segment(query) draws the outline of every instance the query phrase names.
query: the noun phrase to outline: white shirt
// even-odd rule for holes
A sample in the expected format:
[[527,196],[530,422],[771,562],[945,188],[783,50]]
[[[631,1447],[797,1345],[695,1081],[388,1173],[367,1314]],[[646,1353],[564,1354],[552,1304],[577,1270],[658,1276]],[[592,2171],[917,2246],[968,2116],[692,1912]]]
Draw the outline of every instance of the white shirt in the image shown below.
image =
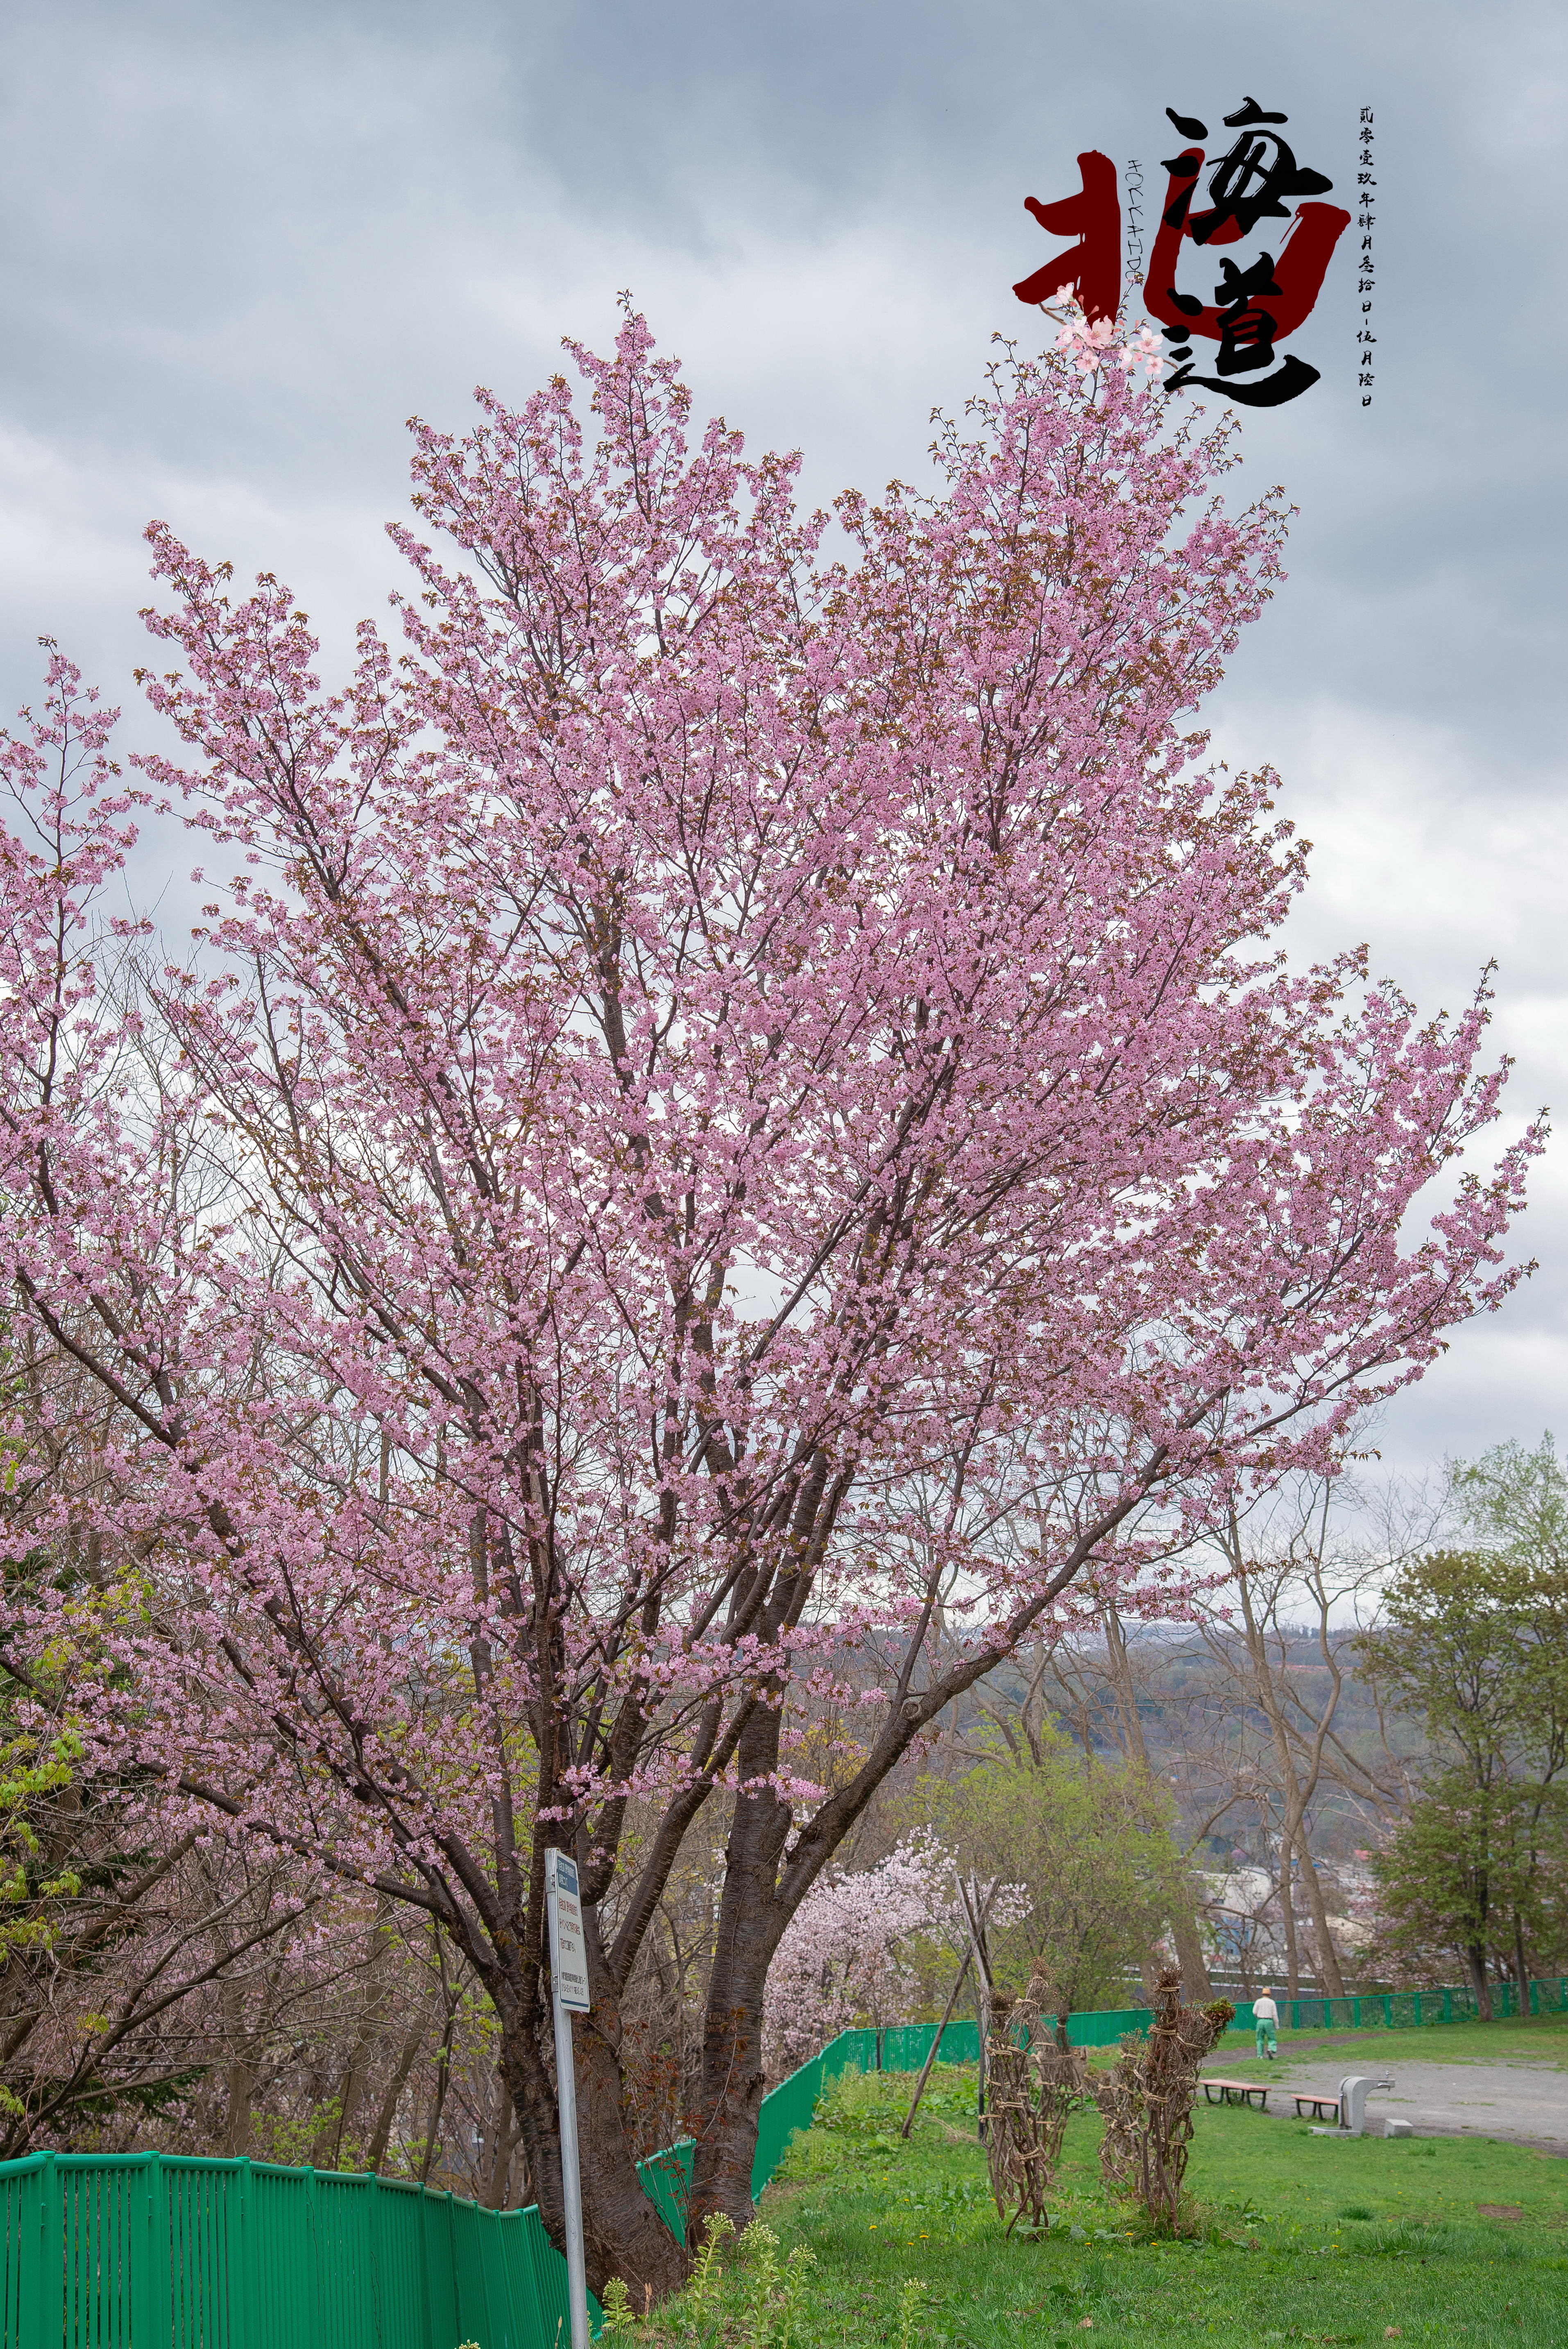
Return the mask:
[[1278,2008],[1272,1997],[1265,1996],[1253,2001],[1253,2011],[1254,2022],[1270,2022],[1277,2025],[1279,2018]]

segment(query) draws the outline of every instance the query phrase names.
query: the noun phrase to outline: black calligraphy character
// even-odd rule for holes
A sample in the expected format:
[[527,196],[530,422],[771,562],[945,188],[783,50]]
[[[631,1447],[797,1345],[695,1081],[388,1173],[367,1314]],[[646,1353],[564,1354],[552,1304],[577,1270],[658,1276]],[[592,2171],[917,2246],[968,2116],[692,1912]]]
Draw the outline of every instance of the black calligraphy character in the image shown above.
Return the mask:
[[1191,365],[1183,366],[1161,386],[1167,392],[1191,385],[1222,393],[1241,404],[1263,408],[1282,405],[1302,395],[1320,379],[1320,371],[1291,354],[1285,354],[1277,371],[1256,382],[1240,383],[1222,376],[1208,377],[1195,374]]
[[1221,261],[1222,283],[1214,288],[1219,343],[1214,378],[1195,375],[1187,349],[1171,353],[1179,370],[1162,387],[1168,391],[1191,384],[1223,392],[1243,404],[1260,407],[1283,404],[1301,395],[1319,379],[1319,371],[1292,355],[1286,355],[1276,372],[1259,383],[1236,383],[1233,378],[1273,367],[1276,357],[1274,344],[1281,332],[1276,308],[1264,306],[1268,301],[1279,305],[1284,291],[1274,276],[1274,258],[1265,253],[1243,271],[1226,257]]
[[1262,305],[1262,297],[1280,297],[1283,290],[1274,280],[1273,256],[1265,253],[1246,270],[1240,270],[1227,258],[1221,261],[1222,282],[1213,291],[1222,328],[1216,364],[1219,375],[1228,377],[1259,370],[1273,365],[1278,326],[1274,312]]
[[[1277,347],[1312,311],[1336,243],[1350,222],[1349,212],[1312,201],[1298,204],[1275,258],[1267,254],[1245,270],[1224,258],[1212,307],[1179,290],[1177,279],[1183,238],[1197,236],[1189,211],[1205,162],[1202,150],[1192,146],[1167,162],[1168,189],[1145,279],[1145,299],[1151,316],[1161,321],[1174,372],[1164,383],[1168,393],[1189,384],[1216,390],[1246,406],[1274,406],[1295,398],[1319,379],[1318,371],[1289,354],[1275,367]],[[1287,188],[1328,186],[1320,174],[1303,175],[1272,132],[1264,133],[1288,160],[1280,171],[1264,168],[1265,191],[1252,189],[1249,180],[1232,189],[1230,217],[1212,231],[1209,242],[1229,244],[1242,234],[1243,217],[1260,217],[1265,201],[1283,212],[1276,196]],[[1227,123],[1252,135],[1263,122],[1284,120],[1284,116],[1266,116],[1251,98]],[[1195,374],[1193,340],[1202,337],[1220,344],[1214,376]],[[1167,109],[1180,130],[1202,130],[1199,122]]]
[[1223,118],[1227,126],[1242,131],[1233,147],[1212,168],[1208,187],[1213,207],[1190,218],[1187,233],[1196,243],[1233,242],[1251,233],[1262,218],[1288,216],[1286,197],[1322,194],[1333,186],[1332,181],[1320,172],[1296,163],[1292,149],[1275,131],[1261,126],[1286,122],[1284,113],[1264,111],[1250,96],[1240,109]]

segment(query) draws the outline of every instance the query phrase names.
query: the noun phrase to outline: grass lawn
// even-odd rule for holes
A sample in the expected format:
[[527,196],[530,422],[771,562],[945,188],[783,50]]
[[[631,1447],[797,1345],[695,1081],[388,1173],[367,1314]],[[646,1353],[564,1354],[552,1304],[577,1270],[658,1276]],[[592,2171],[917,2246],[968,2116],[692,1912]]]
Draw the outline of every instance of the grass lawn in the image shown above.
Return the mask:
[[[1325,2033],[1319,2029],[1279,2033],[1279,2058],[1313,2064],[1328,2075],[1341,2051],[1361,2064],[1396,2065],[1400,2059],[1423,2063],[1501,2063],[1522,2060],[1568,2069],[1568,2014],[1501,2019],[1490,2023],[1470,2022],[1385,2031]],[[1215,2052],[1228,2069],[1243,2062],[1255,2063],[1253,2033],[1229,2031]],[[1093,2053],[1114,2061],[1115,2049]]]
[[[975,2129],[974,2069],[939,2067],[911,2143],[896,2135],[913,2081],[909,2075],[849,2075],[823,2104],[816,2127],[795,2141],[761,2209],[784,2253],[808,2244],[814,2259],[788,2349],[890,2343],[897,2349],[1041,2349],[1093,2336],[1103,2344],[1321,2343],[1404,2341],[1517,2344],[1556,2349],[1568,2341],[1568,2163],[1517,2147],[1477,2139],[1333,2139],[1241,2109],[1199,2107],[1188,2181],[1205,2227],[1197,2241],[1147,2241],[1099,2184],[1098,2115],[1073,2119],[1047,2236],[1008,2240],[993,2210]],[[722,2291],[723,2332],[742,2342],[779,2341],[748,2302],[748,2263],[737,2260]],[[676,2301],[652,2330],[691,2333]],[[1481,2204],[1507,2206],[1518,2218],[1488,2218]],[[1484,2035],[1490,2054],[1503,2026]]]

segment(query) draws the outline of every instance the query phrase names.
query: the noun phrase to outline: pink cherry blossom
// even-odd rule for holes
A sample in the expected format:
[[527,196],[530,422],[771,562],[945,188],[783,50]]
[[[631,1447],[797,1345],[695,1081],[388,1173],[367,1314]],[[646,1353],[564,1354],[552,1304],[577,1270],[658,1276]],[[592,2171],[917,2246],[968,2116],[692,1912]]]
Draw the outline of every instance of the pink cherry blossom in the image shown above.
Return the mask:
[[[1305,853],[1274,812],[1275,778],[1213,771],[1191,717],[1279,578],[1280,507],[1224,512],[1225,430],[1175,429],[1115,338],[1068,322],[1062,352],[1004,364],[936,447],[935,489],[839,501],[840,556],[796,502],[794,459],[751,455],[722,422],[696,429],[678,375],[631,316],[611,357],[573,349],[591,409],[559,378],[514,411],[487,393],[466,439],[418,426],[399,650],[366,623],[347,682],[324,689],[308,619],[273,575],[246,592],[156,524],[153,704],[187,748],[142,763],[225,873],[187,963],[113,929],[129,802],[106,766],[105,719],[56,658],[42,712],[4,752],[15,813],[0,848],[0,1245],[18,1314],[98,1397],[102,1472],[5,1529],[13,1561],[54,1547],[116,1580],[92,1734],[310,1871],[366,1879],[438,1918],[497,2005],[504,2064],[552,2226],[552,2106],[540,1966],[543,1848],[570,1845],[583,1866],[595,2013],[579,2027],[591,2273],[673,2283],[682,2262],[641,2201],[620,2106],[617,2012],[686,1837],[717,1813],[726,1834],[693,2212],[747,2209],[769,1964],[876,1788],[937,1714],[1000,1659],[1115,1585],[1154,1609],[1180,1601],[1182,1545],[1259,1483],[1334,1465],[1366,1408],[1420,1375],[1467,1315],[1497,1306],[1517,1277],[1501,1255],[1535,1131],[1482,1169],[1464,1155],[1496,1114],[1502,1071],[1480,1066],[1487,1002],[1429,1021],[1352,955],[1299,972],[1277,947]],[[18,1671],[76,1603],[36,1573],[11,1578],[5,1652]],[[818,1779],[823,1726],[849,1719],[841,1768]]]
[[[768,1978],[764,2041],[770,2072],[778,2076],[798,2067],[839,2032],[863,2023],[880,2029],[912,2020],[923,1995],[913,1945],[937,1940],[962,1952],[968,1940],[956,1888],[954,1857],[927,1832],[908,1837],[881,1862],[857,1872],[830,1867],[817,1878],[796,1910],[779,1944]],[[1027,1895],[1020,1885],[989,1887],[986,1915],[992,1928],[1020,1922],[1030,1913]]]

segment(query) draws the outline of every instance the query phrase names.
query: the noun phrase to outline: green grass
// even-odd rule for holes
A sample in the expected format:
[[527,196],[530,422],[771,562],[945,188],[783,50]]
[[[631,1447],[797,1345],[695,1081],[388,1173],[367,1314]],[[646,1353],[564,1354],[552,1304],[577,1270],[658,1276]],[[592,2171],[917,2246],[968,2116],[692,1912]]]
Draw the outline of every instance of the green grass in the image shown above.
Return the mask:
[[[1049,2349],[1092,2335],[1108,2349],[1199,2340],[1238,2349],[1273,2342],[1373,2343],[1387,2339],[1559,2348],[1568,2338],[1568,2164],[1511,2146],[1476,2139],[1333,2139],[1241,2109],[1199,2107],[1189,2180],[1203,2229],[1196,2241],[1142,2240],[1125,2204],[1105,2195],[1099,2181],[1097,2115],[1074,2118],[1047,2236],[1007,2240],[991,2204],[975,2129],[974,2071],[941,2066],[910,2144],[896,2135],[913,2080],[899,2074],[846,2078],[820,2109],[819,2125],[794,2143],[762,2208],[784,2253],[808,2244],[815,2260],[790,2348]],[[748,2318],[743,2261],[725,2288],[720,2336],[760,2348],[769,2335],[755,2302]],[[899,2298],[909,2278],[922,2286],[913,2321]],[[1483,2217],[1480,2203],[1517,2207],[1517,2221]],[[679,2301],[655,2329],[682,2333]]]
[[[1470,2022],[1359,2033],[1283,2032],[1279,2034],[1280,2057],[1311,2063],[1328,2072],[1340,2053],[1379,2064],[1407,2062],[1470,2064],[1527,2061],[1568,2068],[1568,2015],[1501,2019],[1489,2024]],[[1228,2032],[1216,2052],[1227,2064],[1255,2058],[1253,2032]]]

